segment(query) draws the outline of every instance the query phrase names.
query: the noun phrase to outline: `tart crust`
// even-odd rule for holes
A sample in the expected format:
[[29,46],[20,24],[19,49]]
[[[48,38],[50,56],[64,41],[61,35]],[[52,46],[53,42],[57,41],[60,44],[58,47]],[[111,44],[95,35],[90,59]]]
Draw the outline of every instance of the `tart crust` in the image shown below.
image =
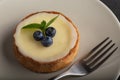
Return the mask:
[[[15,43],[15,37],[14,40],[14,45],[13,43],[15,57],[16,57],[19,62],[26,68],[34,72],[52,72],[57,71],[64,68],[70,64],[74,59],[76,56],[78,51],[79,45],[80,36],[77,28],[70,19],[61,13],[60,12],[52,11],[43,11],[39,12],[33,13],[27,16],[23,19],[22,18],[21,22],[30,17],[33,15],[40,13],[44,13],[55,14],[59,14],[63,16],[72,24],[75,29],[77,34],[77,38],[76,42],[74,46],[65,57],[58,59],[54,61],[48,62],[40,62],[36,61],[31,58],[27,57],[23,55],[22,54],[18,49],[18,47]],[[16,31],[16,30],[15,28],[14,35]]]

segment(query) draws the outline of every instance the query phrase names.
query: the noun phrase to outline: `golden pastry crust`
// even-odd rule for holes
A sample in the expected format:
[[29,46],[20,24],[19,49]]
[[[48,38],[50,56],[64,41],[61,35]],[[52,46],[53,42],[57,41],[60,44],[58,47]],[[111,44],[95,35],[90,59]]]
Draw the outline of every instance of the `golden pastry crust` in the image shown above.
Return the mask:
[[[41,11],[43,12],[39,12],[33,13],[29,15],[23,19],[22,18],[21,22],[33,15],[40,13],[45,13],[54,14],[58,14],[63,16],[72,24],[75,29],[77,34],[77,38],[76,42],[74,46],[65,57],[59,59],[54,61],[48,62],[38,62],[34,60],[31,58],[27,57],[23,55],[22,54],[18,49],[18,45],[17,47],[15,43],[15,37],[14,39],[14,43],[13,45],[15,53],[14,53],[18,61],[26,68],[32,71],[37,72],[52,72],[57,71],[61,69],[62,69],[70,64],[74,59],[77,54],[79,46],[79,44],[80,36],[77,28],[70,19],[61,13],[60,12],[52,11]],[[16,28],[15,31],[16,33]]]

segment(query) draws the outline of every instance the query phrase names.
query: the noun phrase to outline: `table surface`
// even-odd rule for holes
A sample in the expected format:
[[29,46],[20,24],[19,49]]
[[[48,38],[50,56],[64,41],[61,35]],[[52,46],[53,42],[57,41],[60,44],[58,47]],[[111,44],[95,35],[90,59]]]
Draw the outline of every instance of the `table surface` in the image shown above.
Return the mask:
[[[120,0],[100,0],[107,5],[113,12],[117,17],[120,22]],[[119,80],[120,80],[120,75],[118,79]]]

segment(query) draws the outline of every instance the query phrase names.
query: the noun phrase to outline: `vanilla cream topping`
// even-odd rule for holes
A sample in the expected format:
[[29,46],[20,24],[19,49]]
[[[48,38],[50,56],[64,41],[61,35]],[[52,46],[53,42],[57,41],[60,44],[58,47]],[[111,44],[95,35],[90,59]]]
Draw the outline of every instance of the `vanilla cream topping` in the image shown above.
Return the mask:
[[53,36],[53,44],[49,47],[45,47],[39,42],[41,41],[35,41],[33,37],[33,32],[34,32],[38,29],[22,29],[23,26],[33,23],[39,23],[43,20],[47,21],[48,23],[48,21],[58,15],[56,14],[40,13],[33,15],[23,21],[17,26],[16,31],[14,35],[15,41],[15,43],[18,48],[18,49],[21,53],[23,55],[39,62],[48,62],[56,60],[61,58],[67,55],[69,52],[75,45],[77,38],[77,34],[75,29],[72,24],[68,21],[61,15],[59,15],[59,17],[50,25],[56,29],[56,34],[54,38]]

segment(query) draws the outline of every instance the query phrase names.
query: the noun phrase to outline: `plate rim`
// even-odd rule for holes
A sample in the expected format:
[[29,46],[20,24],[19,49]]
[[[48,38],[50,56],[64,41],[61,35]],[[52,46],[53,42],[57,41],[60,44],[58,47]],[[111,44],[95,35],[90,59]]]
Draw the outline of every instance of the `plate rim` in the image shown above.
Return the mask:
[[109,12],[112,16],[116,22],[119,27],[119,31],[120,29],[120,23],[117,17],[113,12],[106,4],[99,0],[96,1]]
[[[104,3],[100,0],[97,0],[98,4],[99,4],[107,10],[112,16],[118,26],[120,32],[120,23],[117,17],[109,7]],[[115,78],[114,76],[114,80],[117,80],[119,76],[120,72],[120,63],[119,66],[118,73],[117,71]]]

